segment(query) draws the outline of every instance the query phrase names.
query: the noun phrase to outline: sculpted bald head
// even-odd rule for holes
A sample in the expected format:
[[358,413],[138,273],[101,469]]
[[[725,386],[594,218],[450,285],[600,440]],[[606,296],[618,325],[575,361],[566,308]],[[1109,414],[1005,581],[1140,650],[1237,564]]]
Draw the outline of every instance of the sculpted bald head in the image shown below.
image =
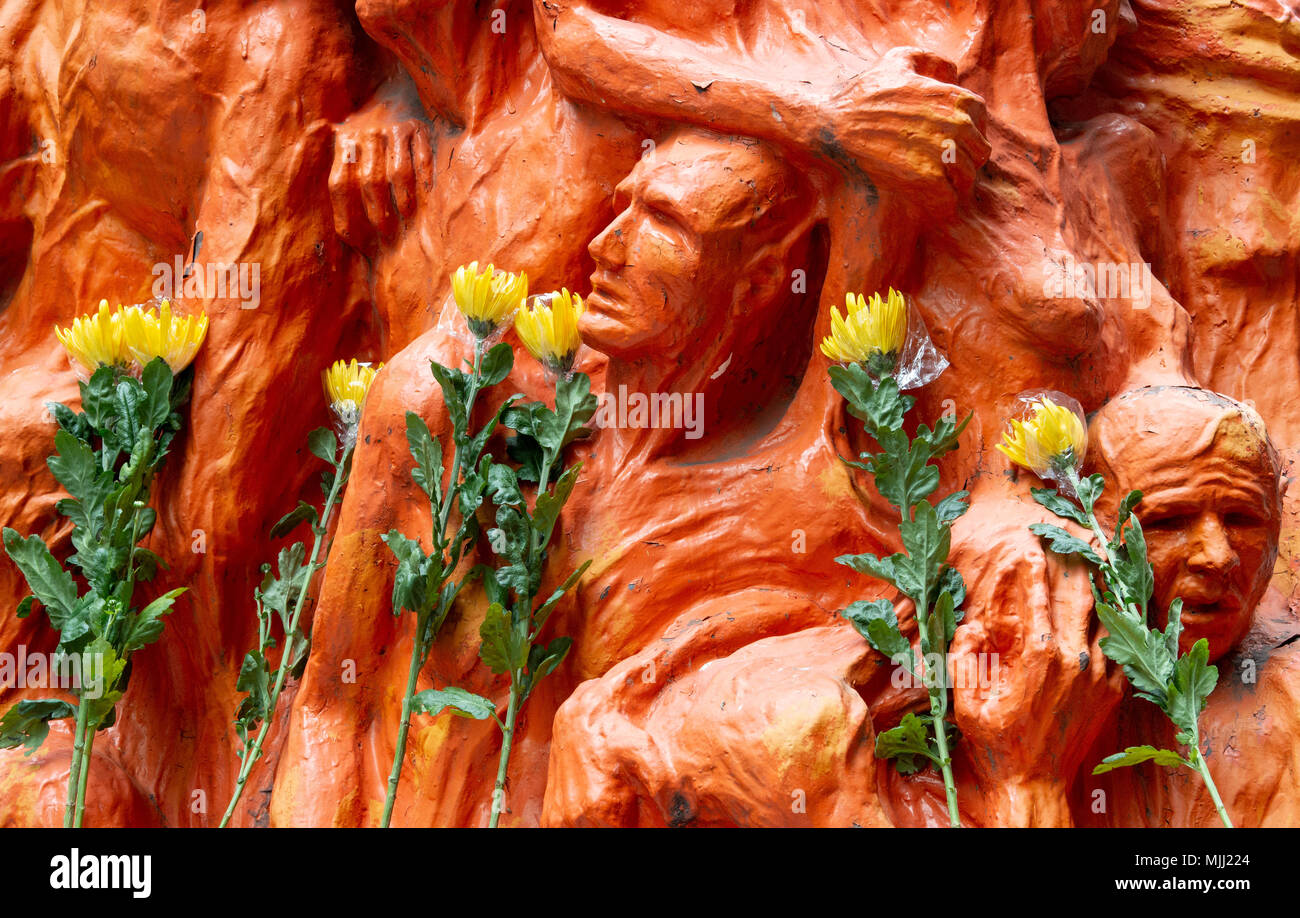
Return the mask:
[[1214,392],[1184,387],[1152,387],[1124,393],[1099,410],[1089,427],[1096,468],[1107,480],[1110,507],[1131,490],[1142,490],[1144,497],[1136,512],[1145,532],[1155,577],[1155,602],[1162,613],[1176,596],[1184,599],[1184,650],[1202,636],[1209,640],[1212,660],[1223,655],[1244,636],[1270,578],[1276,557],[1281,514],[1280,463],[1260,418],[1251,408]]

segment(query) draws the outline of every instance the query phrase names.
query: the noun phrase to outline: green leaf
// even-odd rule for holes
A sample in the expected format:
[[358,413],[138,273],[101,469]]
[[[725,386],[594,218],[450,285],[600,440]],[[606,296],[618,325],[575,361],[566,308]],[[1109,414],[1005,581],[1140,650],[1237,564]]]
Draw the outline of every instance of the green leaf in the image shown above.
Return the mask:
[[513,621],[508,611],[500,603],[491,603],[480,628],[481,645],[479,655],[483,662],[496,674],[513,673],[523,668],[526,661],[527,645],[527,635]]
[[163,634],[164,626],[161,617],[171,611],[176,598],[188,589],[183,587],[169,591],[152,601],[130,620],[126,639],[121,652],[128,654],[156,641]]
[[488,468],[486,488],[490,501],[499,506],[519,507],[525,504],[524,498],[519,486],[517,474],[513,469],[503,463],[494,463]]
[[392,613],[399,616],[403,609],[423,615],[431,606],[428,585],[430,565],[438,563],[438,559],[427,557],[418,541],[411,539],[394,529],[380,537],[398,559],[398,567],[395,574],[392,596]]
[[425,421],[413,411],[407,411],[406,416],[406,434],[409,450],[416,464],[411,473],[413,479],[431,501],[434,514],[438,514],[441,503],[441,492],[444,470],[441,443],[432,437]]
[[870,553],[857,555],[847,555],[836,557],[836,562],[852,568],[859,572],[884,581],[897,588],[908,596],[914,599],[919,596],[924,585],[916,580],[906,555],[899,553],[883,558]]
[[882,432],[880,436],[885,452],[873,455],[869,462],[877,490],[905,517],[909,509],[937,489],[940,477],[938,467],[928,464],[931,455],[926,444],[918,439],[909,445],[905,435],[892,436]]
[[1057,516],[1073,521],[1086,528],[1090,525],[1088,518],[1085,512],[1070,499],[1060,494],[1054,488],[1032,488],[1031,493],[1035,501]]
[[829,373],[833,386],[845,399],[848,404],[850,414],[862,420],[868,434],[879,443],[879,434],[884,431],[901,429],[906,412],[914,405],[914,399],[901,394],[894,379],[886,375],[877,386],[862,365],[854,364],[847,367],[831,366]]
[[972,411],[959,423],[949,416],[943,416],[935,423],[933,431],[924,424],[918,426],[916,439],[925,443],[932,459],[938,458],[957,447],[960,435],[973,417]]
[[885,598],[873,601],[858,601],[839,611],[840,615],[852,623],[855,629],[877,651],[893,660],[900,655],[912,661],[911,645],[901,631],[893,604]]
[[1187,735],[1194,738],[1198,736],[1198,719],[1217,683],[1218,675],[1217,667],[1208,664],[1208,640],[1202,637],[1195,644],[1192,649],[1177,660],[1173,676],[1167,688],[1167,704],[1166,711],[1171,720]]
[[932,616],[943,623],[943,651],[950,644],[954,636],[958,619],[955,614],[954,596],[945,591],[941,591],[935,603]]
[[325,427],[320,427],[311,431],[308,436],[308,445],[311,453],[330,465],[334,464],[338,446],[337,438],[331,430]]
[[73,578],[52,555],[39,536],[34,535],[24,539],[13,528],[5,527],[3,531],[3,540],[6,551],[25,577],[29,588],[46,609],[52,625],[61,632],[65,624],[75,611],[78,603],[78,589]]
[[144,423],[152,429],[158,429],[166,423],[172,412],[171,398],[172,394],[173,375],[166,361],[158,356],[143,368],[141,380],[145,396],[141,412]]
[[903,717],[899,725],[876,736],[875,754],[878,759],[894,759],[896,767],[900,774],[908,775],[919,771],[923,766],[921,760],[928,759],[938,767],[943,764],[931,750],[927,725],[929,718],[910,713]]
[[533,612],[533,628],[535,632],[540,631],[547,620],[553,607],[577,582],[582,575],[591,566],[592,560],[588,559],[582,563],[579,567],[568,576],[561,586],[557,588],[545,602]]
[[961,490],[949,495],[942,499],[935,507],[936,514],[941,524],[950,524],[963,515],[970,507],[964,500],[969,496],[969,491]]
[[[957,569],[949,565],[945,565],[941,571],[936,585],[940,590],[948,592],[952,598],[954,609],[959,609],[966,597],[966,590],[962,576]],[[956,621],[961,621],[962,614],[958,611],[954,613]]]
[[98,638],[85,646],[83,660],[91,658],[95,659],[99,678],[97,697],[92,698],[83,686],[80,701],[87,706],[87,724],[96,728],[110,725],[113,721],[113,710],[123,693],[118,687],[128,660],[119,655],[111,644],[103,638]]
[[557,637],[545,647],[535,646],[529,649],[527,661],[528,672],[524,684],[523,699],[527,698],[541,680],[559,666],[567,655],[574,641],[568,637]]
[[1168,654],[1161,634],[1107,603],[1096,603],[1097,616],[1109,633],[1098,642],[1105,656],[1123,667],[1126,675],[1137,693],[1163,708],[1166,706],[1166,688],[1173,675],[1174,661]]
[[907,556],[902,564],[910,570],[912,580],[921,587],[914,592],[903,591],[916,601],[922,601],[922,591],[929,592],[928,587],[937,581],[940,568],[946,560],[950,549],[951,532],[948,527],[940,524],[935,509],[926,501],[922,500],[914,507],[914,519],[900,521],[899,530]]
[[1071,534],[1062,528],[1047,523],[1036,523],[1029,526],[1030,531],[1050,540],[1049,549],[1055,553],[1064,555],[1073,554],[1078,554],[1093,563],[1099,565],[1103,564],[1101,557],[1095,552],[1088,542]]
[[113,485],[112,478],[102,475],[94,450],[87,444],[65,430],[61,429],[56,432],[55,441],[56,454],[47,458],[47,464],[56,479],[74,499],[98,506],[107,496]]
[[1179,596],[1170,603],[1167,626],[1164,633],[1166,649],[1170,657],[1177,659],[1179,655],[1179,647],[1183,628],[1181,619],[1183,602]]
[[74,411],[64,404],[54,401],[46,403],[46,407],[61,428],[65,430],[78,439],[89,442],[94,434],[94,429],[85,415]]
[[509,344],[502,341],[489,350],[483,357],[480,365],[481,385],[485,387],[496,385],[505,379],[513,367],[513,350]]
[[29,756],[41,746],[49,732],[49,721],[74,717],[76,713],[75,707],[61,700],[43,699],[20,701],[8,710],[0,721],[0,749],[12,748],[22,745]]
[[442,390],[444,403],[453,426],[454,437],[458,441],[465,436],[468,420],[466,404],[470,379],[461,371],[443,366],[435,361],[431,361],[431,372]]
[[549,542],[553,529],[561,510],[568,499],[576,483],[582,463],[578,463],[565,470],[552,490],[540,493],[537,497],[532,518],[534,530],[537,536],[538,547],[545,547]]
[[1118,510],[1116,526],[1116,531],[1119,532],[1131,514],[1133,510],[1141,501],[1143,494],[1140,490],[1132,490],[1123,498],[1119,505]]
[[596,413],[597,399],[590,391],[590,379],[583,373],[576,373],[568,379],[557,380],[555,411],[539,416],[536,437],[541,445],[553,456],[558,455],[561,449],[575,439],[591,432],[583,425]]
[[238,710],[239,719],[250,726],[266,718],[269,712],[271,684],[267,660],[260,650],[249,650],[243,659],[236,683],[236,691],[246,695]]
[[269,566],[264,566],[265,576],[258,593],[265,606],[283,615],[287,614],[291,604],[295,600],[310,572],[309,568],[303,563],[305,556],[305,547],[303,543],[297,542],[279,552],[277,562],[279,577],[271,575]]
[[1104,478],[1099,474],[1094,474],[1086,478],[1081,479],[1077,491],[1079,500],[1085,511],[1090,513],[1094,510],[1096,501],[1104,490]]
[[457,716],[479,720],[486,720],[495,714],[496,706],[491,700],[460,688],[451,687],[441,690],[430,689],[422,691],[412,697],[412,712],[418,714],[427,714],[435,716],[447,710]]
[[1147,550],[1143,531],[1137,516],[1132,516],[1123,538],[1122,551],[1112,543],[1110,571],[1118,583],[1111,586],[1122,586],[1128,602],[1136,603],[1145,617],[1148,603],[1153,592],[1154,584],[1152,568],[1147,557]]
[[1100,775],[1118,768],[1134,766],[1153,759],[1158,765],[1174,767],[1181,765],[1191,766],[1176,752],[1165,749],[1158,749],[1149,745],[1127,747],[1123,752],[1110,755],[1102,760],[1092,771],[1092,775]]
[[316,509],[311,504],[300,500],[296,508],[292,510],[275,523],[269,532],[271,539],[279,539],[291,532],[298,524],[306,520],[311,520],[313,527],[319,525],[319,515]]

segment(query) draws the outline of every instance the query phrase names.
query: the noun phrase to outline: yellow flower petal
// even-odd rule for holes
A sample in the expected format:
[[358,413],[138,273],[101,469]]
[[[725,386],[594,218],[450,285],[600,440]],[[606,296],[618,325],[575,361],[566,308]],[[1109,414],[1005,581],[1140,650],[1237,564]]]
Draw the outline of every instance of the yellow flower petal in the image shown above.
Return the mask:
[[903,295],[891,287],[885,300],[877,292],[867,299],[860,295],[846,294],[846,316],[841,316],[838,309],[832,307],[830,335],[822,340],[821,349],[825,355],[838,362],[871,364],[873,368],[892,369],[905,342],[907,329],[907,305]]
[[208,317],[201,312],[197,318],[192,316],[182,317],[172,315],[170,300],[163,300],[156,311],[135,306],[123,311],[123,325],[126,347],[141,367],[162,356],[174,373],[178,373],[191,363],[206,336]]
[[382,363],[377,366],[371,366],[367,363],[359,363],[355,358],[350,361],[338,360],[327,370],[322,373],[323,387],[332,407],[340,413],[360,410],[377,373],[383,367]]
[[96,314],[75,318],[69,328],[61,329],[56,325],[54,330],[57,338],[67,351],[71,359],[75,360],[92,373],[102,365],[125,365],[130,359],[130,354],[125,346],[123,332],[123,311],[120,306],[110,312],[107,300],[101,300]]
[[1031,403],[1031,416],[1025,420],[1009,420],[1009,430],[1003,434],[1003,441],[995,447],[1012,461],[1042,477],[1049,476],[1067,467],[1077,469],[1083,458],[1087,443],[1086,428],[1076,412],[1046,396],[1041,396]]
[[577,320],[585,308],[580,296],[562,288],[562,292],[534,297],[525,308],[515,314],[515,328],[522,342],[534,358],[556,372],[566,372],[571,368],[581,341]]
[[452,277],[452,293],[458,309],[465,317],[473,333],[480,338],[485,338],[507,321],[527,297],[528,279],[526,274],[515,274],[497,270],[490,264],[480,272],[476,261],[456,269]]

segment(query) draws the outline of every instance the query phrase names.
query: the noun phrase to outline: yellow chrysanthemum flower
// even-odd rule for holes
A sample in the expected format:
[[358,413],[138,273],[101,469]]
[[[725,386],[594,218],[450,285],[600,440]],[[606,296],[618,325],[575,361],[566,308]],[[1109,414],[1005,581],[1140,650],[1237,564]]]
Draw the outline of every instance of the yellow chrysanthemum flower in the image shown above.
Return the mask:
[[131,354],[142,367],[161,356],[174,373],[179,373],[193,360],[206,335],[209,319],[202,312],[197,318],[172,316],[170,300],[163,300],[157,311],[141,308],[125,309],[123,319],[125,343]]
[[846,294],[846,316],[842,317],[836,308],[832,307],[832,334],[822,340],[821,349],[825,355],[839,362],[865,364],[870,372],[878,376],[893,371],[905,340],[907,331],[907,306],[903,295],[891,287],[885,300],[876,292],[868,300],[860,294]]
[[324,389],[332,407],[341,413],[345,411],[359,411],[379,369],[383,367],[382,363],[377,366],[372,366],[367,363],[359,363],[355,358],[350,361],[338,360],[327,370],[322,373]]
[[567,373],[571,368],[581,341],[577,322],[585,307],[580,296],[562,288],[561,292],[534,297],[530,303],[515,315],[515,329],[526,348],[536,359],[554,372]]
[[1042,477],[1071,468],[1076,468],[1083,457],[1087,442],[1086,430],[1079,416],[1069,408],[1058,404],[1045,395],[1032,402],[1032,416],[1023,421],[1015,419],[1009,420],[1010,430],[1003,434],[1003,440],[996,448],[1014,462]]
[[490,264],[480,272],[476,261],[455,270],[452,279],[452,290],[457,307],[465,317],[472,332],[479,338],[485,338],[511,318],[526,298],[528,290],[527,274],[515,274],[497,270]]
[[131,356],[125,345],[123,330],[123,311],[121,307],[110,311],[107,300],[101,300],[97,313],[76,318],[68,329],[60,329],[56,324],[54,332],[71,357],[92,373],[101,366],[128,363]]

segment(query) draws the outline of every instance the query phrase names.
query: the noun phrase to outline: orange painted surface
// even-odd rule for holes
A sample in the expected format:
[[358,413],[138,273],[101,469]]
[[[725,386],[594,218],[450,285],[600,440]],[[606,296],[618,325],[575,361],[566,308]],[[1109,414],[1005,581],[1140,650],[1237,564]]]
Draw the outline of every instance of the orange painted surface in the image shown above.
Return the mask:
[[[957,690],[957,771],[963,816],[971,825],[1212,824],[1217,817],[1195,777],[1146,767],[1092,779],[1093,763],[1158,726],[1100,656],[1083,571],[1046,554],[1026,525],[1046,517],[994,446],[1013,396],[1031,387],[1067,391],[1094,413],[1091,467],[1143,489],[1177,455],[1195,492],[1152,546],[1158,582],[1201,603],[1223,675],[1204,718],[1211,770],[1238,825],[1300,823],[1297,771],[1297,506],[1278,486],[1255,428],[1174,389],[1117,398],[1145,386],[1199,386],[1255,405],[1276,450],[1283,490],[1300,441],[1300,224],[1296,23],[1279,0],[970,0],[948,4],[817,2],[410,1],[209,3],[201,20],[157,0],[85,5],[27,0],[0,13],[0,522],[71,551],[47,468],[54,430],[43,403],[76,400],[75,378],[50,330],[98,303],[148,300],[159,273],[204,232],[197,266],[258,265],[258,301],[203,292],[176,304],[211,316],[186,427],[155,493],[163,511],[149,546],[172,565],[152,587],[190,586],[160,642],[138,655],[118,724],[96,742],[86,824],[215,826],[237,776],[234,676],[257,631],[251,601],[273,521],[320,490],[305,434],[328,421],[319,372],[340,356],[382,360],[313,615],[313,654],[300,684],[282,700],[271,749],[255,770],[235,825],[376,825],[396,736],[413,622],[389,614],[393,562],[381,533],[427,534],[429,506],[410,478],[403,414],[415,409],[441,434],[448,426],[427,361],[458,362],[471,347],[450,299],[450,272],[472,259],[527,273],[535,293],[563,286],[589,294],[581,365],[599,391],[700,396],[699,431],[611,426],[571,448],[586,464],[552,546],[546,590],[585,559],[593,565],[547,627],[575,638],[574,652],[525,705],[510,769],[503,825],[924,825],[946,821],[937,776],[902,777],[873,755],[874,736],[923,703],[924,689],[893,686],[889,666],[835,611],[888,590],[833,562],[838,554],[898,550],[889,510],[869,482],[837,459],[866,448],[815,347],[846,290],[906,289],[952,366],[918,394],[917,416],[975,412],[959,450],[944,460],[941,493],[969,486],[973,509],[955,526],[953,556],[971,591],[955,654],[999,653],[999,695]],[[501,739],[495,724],[417,716],[393,824],[485,825]],[[72,737],[58,726],[38,754],[0,753],[0,823],[58,825]],[[425,667],[419,687],[456,685],[504,700],[507,686],[476,659],[484,597],[467,589]],[[1082,266],[1147,264],[1143,297],[1085,289]],[[47,624],[2,614],[0,649],[52,650]],[[548,381],[519,347],[515,375],[494,391],[546,397]],[[26,594],[16,568],[0,558],[0,611]],[[1256,525],[1228,497],[1248,484]],[[1151,397],[1162,428],[1133,421]],[[1198,552],[1210,559],[1196,575],[1178,572]],[[4,704],[47,691],[0,689]]]

